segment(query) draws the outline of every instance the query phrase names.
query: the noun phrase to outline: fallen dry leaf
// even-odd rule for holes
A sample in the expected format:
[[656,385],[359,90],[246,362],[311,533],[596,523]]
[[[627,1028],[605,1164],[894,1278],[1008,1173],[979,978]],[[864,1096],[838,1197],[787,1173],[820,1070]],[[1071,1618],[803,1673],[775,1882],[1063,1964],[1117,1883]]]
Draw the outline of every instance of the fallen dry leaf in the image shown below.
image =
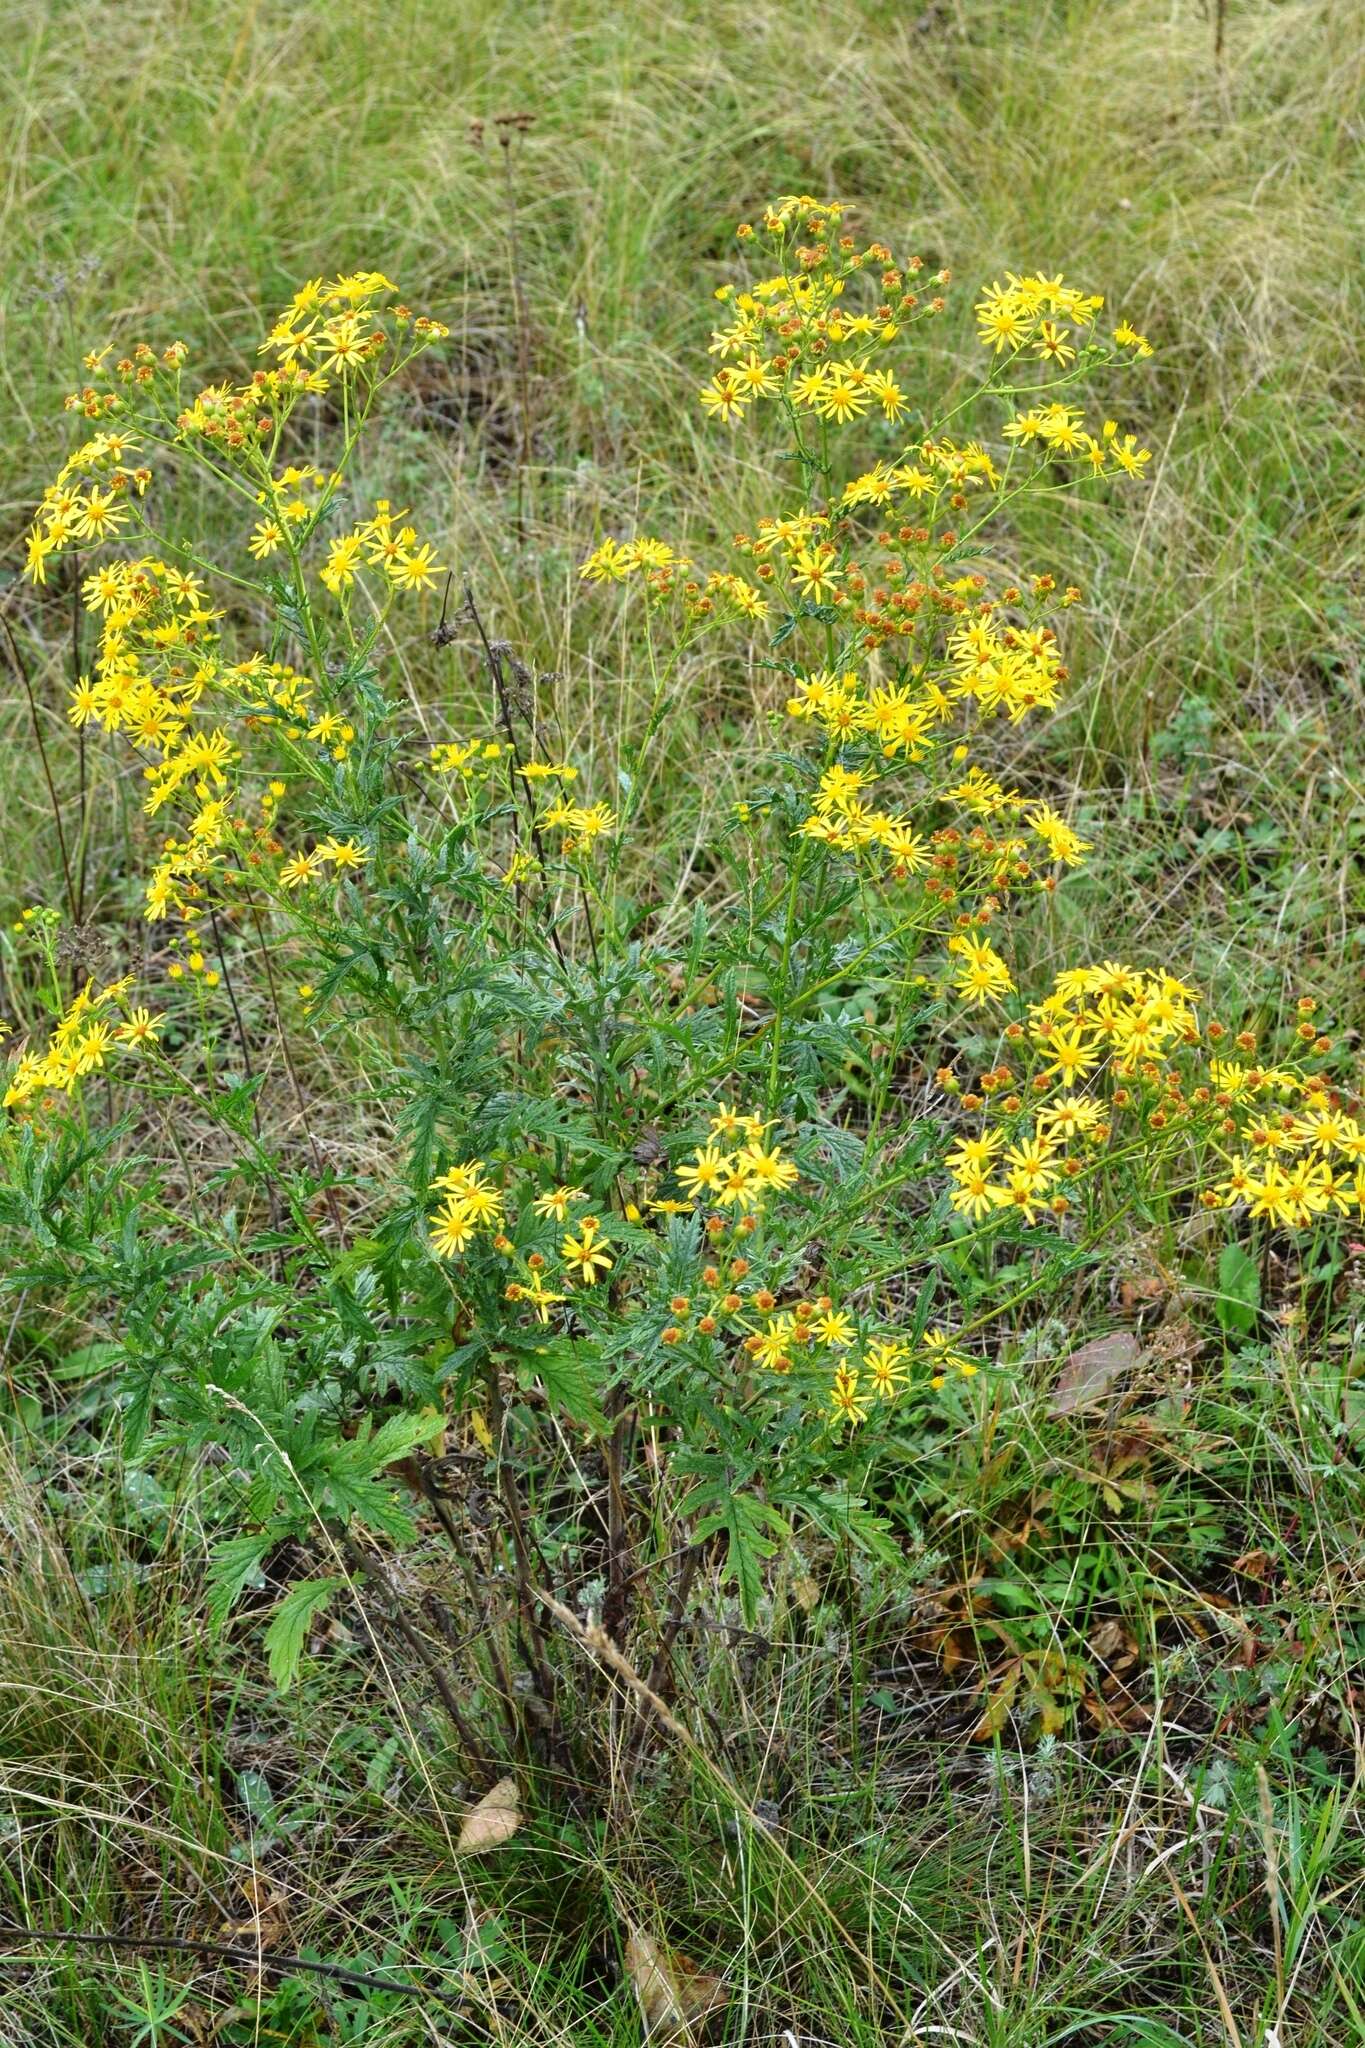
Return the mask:
[[1135,1368],[1142,1354],[1142,1348],[1131,1333],[1117,1332],[1093,1340],[1070,1354],[1061,1368],[1050,1405],[1050,1413],[1055,1416],[1069,1414],[1102,1398],[1113,1384]]
[[819,1603],[820,1591],[817,1581],[810,1574],[798,1574],[791,1580],[791,1589],[792,1595],[802,1612],[809,1615]]
[[645,2039],[651,2043],[686,2044],[696,2040],[695,2027],[724,2006],[729,1994],[720,1977],[698,1970],[684,1955],[666,1950],[642,1929],[631,1925],[625,1947],[625,1968],[641,2011]]
[[515,1777],[508,1775],[500,1780],[465,1816],[456,1845],[456,1854],[467,1855],[485,1853],[508,1841],[521,1824],[518,1786]]
[[287,1918],[282,1901],[276,1899],[261,1873],[253,1873],[243,1878],[241,1887],[250,1910],[250,1917],[224,1923],[222,1931],[224,1940],[247,1941],[264,1951],[286,1944],[287,1936]]

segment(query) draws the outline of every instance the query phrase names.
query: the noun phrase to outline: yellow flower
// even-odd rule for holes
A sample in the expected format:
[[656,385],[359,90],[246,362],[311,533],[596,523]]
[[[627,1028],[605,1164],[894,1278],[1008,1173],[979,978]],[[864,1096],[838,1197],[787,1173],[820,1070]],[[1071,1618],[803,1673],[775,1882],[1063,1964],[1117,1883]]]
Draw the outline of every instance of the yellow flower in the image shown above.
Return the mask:
[[126,522],[127,514],[119,508],[113,491],[105,492],[92,488],[75,516],[74,530],[78,536],[102,539],[106,534],[118,531]]
[[834,566],[836,552],[833,546],[823,542],[814,548],[800,548],[793,553],[791,565],[793,577],[806,595],[817,601],[829,601],[843,572]]
[[1083,854],[1090,850],[1090,843],[1084,841],[1048,804],[1040,803],[1031,809],[1028,815],[1029,828],[1043,841],[1054,859],[1073,866],[1080,864]]
[[435,550],[429,542],[416,549],[404,550],[387,564],[387,573],[397,589],[406,590],[433,587],[443,570],[435,560]]
[[741,1156],[732,1160],[717,1192],[717,1204],[722,1207],[734,1207],[742,1211],[758,1208],[764,1191],[763,1184],[750,1173]]
[[784,1190],[796,1184],[799,1178],[798,1170],[792,1162],[782,1157],[778,1146],[765,1151],[760,1144],[750,1144],[742,1149],[739,1156],[739,1164],[754,1180],[764,1186]]
[[578,1235],[566,1235],[561,1246],[561,1256],[584,1285],[595,1285],[600,1273],[611,1269],[614,1263],[606,1248],[611,1243],[593,1218],[585,1218],[580,1222]]
[[827,1310],[816,1317],[811,1325],[814,1337],[821,1344],[837,1349],[848,1349],[855,1341],[856,1331],[852,1319],[846,1312]]
[[433,1247],[439,1257],[449,1258],[462,1254],[475,1234],[475,1223],[461,1198],[451,1196],[429,1219]]
[[353,838],[339,840],[330,836],[316,848],[316,858],[325,861],[331,861],[338,870],[360,867],[369,857],[368,850],[356,843]]
[[1076,351],[1070,344],[1068,332],[1054,321],[1045,319],[1039,323],[1034,351],[1042,359],[1062,366],[1075,359]]
[[908,1377],[905,1346],[899,1342],[878,1340],[867,1344],[863,1362],[876,1396],[882,1399],[892,1399]]
[[859,1390],[859,1373],[854,1369],[840,1367],[834,1375],[829,1397],[829,1412],[836,1421],[844,1421],[857,1425],[865,1420],[871,1400]]
[[432,1192],[443,1191],[462,1198],[491,1184],[485,1182],[483,1178],[484,1161],[473,1160],[449,1168],[432,1183]]
[[976,1137],[962,1137],[947,1155],[946,1164],[953,1173],[960,1176],[969,1172],[987,1170],[1005,1142],[1002,1134],[996,1131],[986,1131]]
[[639,565],[638,556],[633,550],[624,548],[609,536],[581,565],[579,572],[581,578],[597,582],[623,580]]
[[569,1298],[564,1294],[547,1289],[538,1273],[532,1275],[529,1281],[521,1284],[518,1296],[512,1297],[510,1286],[507,1291],[509,1297],[523,1299],[532,1306],[542,1324],[548,1324],[550,1307]]
[[760,358],[752,348],[745,360],[730,367],[724,374],[738,388],[745,398],[773,394],[778,387],[769,362]]
[[159,1016],[153,1016],[146,1007],[138,1007],[131,1010],[123,1023],[119,1026],[116,1034],[121,1043],[134,1047],[141,1048],[153,1043],[160,1032],[164,1019]]
[[331,543],[321,574],[322,581],[334,595],[353,585],[364,541],[364,535],[358,530],[337,538]]
[[363,331],[359,315],[349,314],[335,317],[321,329],[320,345],[322,350],[321,370],[338,371],[344,374],[355,370],[364,361],[372,335]]
[[931,1363],[935,1369],[931,1383],[936,1387],[943,1385],[947,1370],[954,1370],[964,1377],[973,1377],[979,1369],[957,1346],[949,1333],[941,1331],[929,1331],[924,1334],[923,1342]]
[[886,419],[893,422],[899,421],[905,410],[906,403],[904,395],[890,374],[880,371],[869,374],[865,388],[881,406]]
[[950,1193],[950,1203],[954,1210],[974,1221],[980,1221],[1010,1200],[1009,1190],[990,1180],[985,1168],[967,1168],[959,1173],[957,1183]]
[[569,1206],[588,1199],[587,1191],[581,1187],[564,1185],[557,1187],[538,1197],[533,1204],[534,1212],[541,1217],[562,1223],[566,1220]]
[[729,424],[736,422],[742,415],[747,399],[734,383],[728,370],[722,368],[700,392],[701,402],[708,415]]
[[732,1165],[731,1158],[711,1144],[696,1151],[691,1162],[676,1168],[676,1177],[681,1185],[697,1199],[710,1190],[718,1190],[724,1183]]
[[970,1002],[978,1003],[1013,990],[1014,985],[1006,964],[987,941],[958,935],[949,941],[949,949],[958,955],[960,963],[955,971],[954,982],[960,993]]
[[283,865],[280,871],[280,882],[283,887],[290,890],[305,886],[316,879],[321,865],[320,854],[301,852],[290,857]]
[[866,411],[870,401],[866,377],[854,371],[848,365],[832,364],[829,369],[816,409],[822,417],[842,424]]

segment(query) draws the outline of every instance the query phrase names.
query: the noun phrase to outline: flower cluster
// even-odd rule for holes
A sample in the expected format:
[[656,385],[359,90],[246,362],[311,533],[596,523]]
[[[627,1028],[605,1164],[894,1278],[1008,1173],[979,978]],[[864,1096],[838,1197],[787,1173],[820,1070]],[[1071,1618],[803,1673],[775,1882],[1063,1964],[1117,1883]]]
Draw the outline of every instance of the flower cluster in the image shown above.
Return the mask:
[[547,829],[562,832],[561,851],[566,858],[591,851],[599,837],[612,835],[618,821],[609,806],[603,802],[587,807],[570,803],[567,799],[559,798],[547,807],[537,821]]
[[1121,435],[1116,421],[1105,420],[1098,439],[1086,429],[1084,413],[1061,402],[1032,407],[1009,420],[1002,429],[1004,436],[1022,447],[1037,442],[1053,457],[1082,457],[1089,475],[1121,473],[1131,479],[1140,480],[1151,459],[1151,451],[1139,448],[1134,434]]
[[[898,269],[887,246],[875,241],[860,248],[852,235],[836,233],[844,208],[803,195],[786,198],[767,210],[763,225],[784,268],[747,289],[720,286],[716,296],[731,318],[711,335],[710,351],[721,364],[699,396],[708,415],[733,424],[756,399],[773,399],[820,422],[843,424],[876,407],[887,421],[898,422],[906,408],[905,394],[890,371],[875,364],[876,354],[894,344],[907,322],[944,309],[938,292],[926,302],[910,282],[924,268],[918,257]],[[844,303],[847,280],[863,271],[874,275],[878,295],[856,309]],[[934,286],[947,286],[948,271],[937,272]],[[753,229],[739,229],[741,242],[753,239]]]
[[312,279],[299,288],[261,344],[258,353],[275,355],[284,366],[310,365],[344,379],[377,361],[393,343],[382,316],[386,310],[399,333],[410,330],[419,345],[448,336],[449,328],[427,316],[413,316],[404,305],[387,306],[398,288],[376,271],[360,271],[330,280]]
[[769,1194],[794,1188],[799,1178],[795,1164],[783,1156],[779,1147],[765,1145],[767,1123],[755,1116],[741,1112],[725,1102],[711,1117],[707,1143],[693,1151],[689,1158],[675,1167],[674,1177],[690,1201],[709,1202],[742,1214],[759,1210]]
[[[283,428],[301,397],[326,394],[339,379],[350,403],[373,391],[384,358],[392,356],[385,380],[450,331],[440,322],[390,302],[397,289],[378,272],[364,271],[302,286],[259,347],[278,360],[240,386],[208,385],[187,401],[181,389],[189,346],[177,340],[159,353],[144,341],[110,366],[111,346],[91,352],[83,361],[92,381],[66,398],[65,407],[93,421],[127,420],[128,425],[106,426],[71,454],[47,492],[27,542],[27,574],[36,584],[46,581],[48,557],[68,547],[109,540],[128,524],[131,498],[145,496],[154,473],[144,462],[130,467],[129,458],[143,448],[205,442],[246,471],[266,512],[249,546],[262,559],[286,542],[290,524],[308,525],[329,502],[340,478],[321,479],[308,469],[291,469],[279,480],[270,471]],[[407,576],[419,586],[437,573],[430,558],[409,546]],[[321,486],[321,500],[311,508],[302,493],[308,486]]]
[[502,742],[475,739],[467,742],[458,740],[434,743],[430,748],[429,763],[432,774],[443,776],[459,775],[466,782],[487,774],[493,763],[500,759],[504,751]]
[[[569,1300],[568,1287],[592,1288],[616,1265],[614,1243],[598,1215],[587,1212],[590,1198],[585,1188],[560,1184],[542,1192],[526,1186],[516,1196],[518,1215],[509,1218],[509,1194],[487,1177],[482,1159],[451,1166],[432,1183],[431,1194],[441,1198],[428,1220],[432,1249],[442,1260],[458,1259],[482,1241],[513,1269],[502,1290],[505,1301],[528,1306],[542,1324],[548,1323],[551,1309]],[[561,1225],[557,1253],[547,1226]],[[562,1284],[547,1285],[547,1274]]]
[[1019,277],[1007,272],[1007,284],[986,286],[975,308],[979,340],[996,354],[1030,349],[1040,360],[1062,367],[1076,358],[1075,334],[1087,335],[1104,304],[1103,298],[1066,285],[1061,274],[1051,279],[1038,274]]
[[[119,533],[128,524],[130,498],[144,495],[151,481],[151,470],[142,465],[129,468],[127,459],[142,446],[136,434],[118,430],[100,431],[75,449],[44,494],[38,516],[27,537],[25,573],[36,585],[46,583],[48,557],[74,545],[97,545]],[[109,405],[96,411],[116,409],[117,395],[109,393]]]
[[[1319,1076],[1286,1065],[1266,1066],[1215,1058],[1210,1069],[1215,1104],[1221,1111],[1220,1131],[1225,1167],[1223,1178],[1200,1195],[1206,1208],[1244,1206],[1248,1216],[1281,1227],[1305,1227],[1318,1217],[1338,1214],[1365,1217],[1365,1130],[1359,1102],[1348,1103]],[[1319,1053],[1330,1051],[1330,1041],[1317,1030],[1313,998],[1300,998],[1296,1031],[1301,1047]],[[1240,1052],[1255,1052],[1245,1036],[1236,1041]]]
[[[1008,272],[1005,286],[994,283],[984,288],[975,308],[980,342],[998,355],[1029,350],[1042,361],[1063,366],[1075,359],[1077,335],[1088,338],[1105,303],[1101,295],[1088,294],[1066,284],[1061,273],[1052,279],[1038,273],[1020,277]],[[1152,354],[1151,345],[1124,321],[1112,332],[1115,345],[1139,356]]]
[[[237,780],[243,756],[236,739],[204,712],[214,703],[230,708],[246,732],[269,732],[296,752],[320,749],[334,762],[345,761],[356,732],[345,705],[319,700],[319,684],[286,662],[257,652],[229,662],[219,648],[223,613],[208,598],[203,563],[170,559],[178,551],[155,531],[148,503],[153,474],[138,453],[179,446],[202,451],[252,493],[261,512],[246,547],[258,563],[282,557],[319,675],[322,643],[313,625],[302,557],[330,525],[345,469],[325,472],[313,464],[278,461],[283,432],[298,401],[342,381],[345,407],[362,418],[378,387],[447,329],[390,302],[395,288],[377,272],[364,271],[301,287],[260,348],[279,360],[239,387],[209,386],[187,403],[180,388],[188,349],[177,342],[159,355],[144,343],[112,366],[107,348],[85,358],[92,382],[66,402],[102,426],[70,456],[45,496],[28,545],[28,575],[43,584],[52,554],[113,539],[129,528],[156,551],[104,561],[83,579],[84,605],[99,617],[99,639],[90,674],[79,678],[68,705],[72,723],[116,733],[144,759],[147,815],[179,811],[148,879],[146,909],[149,920],[181,919],[190,963],[202,958],[194,922],[202,913],[209,883],[225,881],[248,828]],[[434,550],[387,500],[379,499],[371,516],[328,540],[317,573],[355,643],[348,606],[359,571],[376,570],[382,586],[364,631],[372,642],[396,593],[433,587],[442,572]],[[357,868],[368,853],[353,837],[330,836],[308,851],[287,854],[273,835],[285,786],[272,776],[248,859],[279,855],[279,885],[299,889],[329,868]]]
[[[1175,977],[1108,961],[1057,975],[1053,989],[1005,1033],[1032,1068],[1023,1078],[1003,1062],[980,1077],[975,1089],[961,1095],[964,1110],[993,1112],[976,1134],[960,1136],[947,1155],[953,1208],[976,1223],[1006,1209],[1031,1226],[1045,1212],[1064,1217],[1073,1205],[1067,1188],[1098,1163],[1135,1144],[1148,1154],[1191,1135],[1222,1164],[1215,1185],[1202,1187],[1199,1200],[1210,1209],[1244,1204],[1250,1215],[1293,1227],[1332,1211],[1365,1213],[1365,1131],[1323,1075],[1300,1067],[1247,1065],[1213,1053],[1227,1034],[1216,1022],[1200,1030],[1196,992]],[[1332,1046],[1312,1022],[1313,1000],[1302,1000],[1298,1031],[1304,1047],[1322,1056]],[[983,996],[1003,993],[1013,985],[999,956],[982,968]],[[1237,1049],[1255,1051],[1254,1035],[1242,1033]],[[958,1085],[946,1069],[941,1077],[956,1092]]]
[[380,570],[394,590],[402,592],[433,588],[446,570],[436,561],[434,545],[420,541],[414,526],[400,523],[408,517],[407,512],[395,512],[387,499],[376,500],[373,516],[332,540],[319,576],[326,588],[346,606],[359,570],[363,567]]
[[439,1206],[429,1218],[432,1244],[438,1255],[447,1258],[461,1255],[481,1231],[493,1235],[499,1234],[504,1214],[504,1199],[500,1190],[484,1177],[484,1161],[475,1160],[450,1168],[434,1181],[430,1193],[442,1196]]
[[111,1055],[141,1052],[155,1042],[163,1021],[144,1007],[130,1006],[125,999],[133,978],[128,976],[97,991],[88,980],[62,1013],[42,1051],[21,1053],[13,1067],[1,1102],[4,1108],[15,1108],[48,1091],[70,1094],[85,1075],[103,1069]]
[[622,583],[638,577],[653,605],[680,595],[687,618],[700,622],[716,618],[759,620],[767,614],[768,602],[756,587],[731,571],[712,571],[703,582],[684,574],[692,566],[688,558],[677,556],[667,542],[646,536],[639,536],[625,543],[608,536],[585,560],[578,571],[582,580],[599,583]]

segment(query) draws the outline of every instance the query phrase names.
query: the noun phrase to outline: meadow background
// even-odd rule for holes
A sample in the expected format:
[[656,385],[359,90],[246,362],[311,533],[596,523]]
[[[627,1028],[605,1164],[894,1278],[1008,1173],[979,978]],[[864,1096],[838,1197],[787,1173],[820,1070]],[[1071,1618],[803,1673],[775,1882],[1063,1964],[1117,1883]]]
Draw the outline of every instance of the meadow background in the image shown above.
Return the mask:
[[[129,843],[136,789],[64,724],[69,606],[17,587],[21,532],[68,442],[61,402],[85,349],[117,335],[188,340],[207,380],[308,276],[374,265],[453,328],[394,408],[373,486],[415,509],[502,634],[550,671],[566,751],[602,777],[648,700],[638,646],[580,594],[576,565],[604,534],[648,530],[702,556],[769,496],[746,436],[705,428],[694,399],[735,223],[784,190],[841,196],[866,227],[975,282],[1035,267],[1105,292],[1157,345],[1126,422],[1156,453],[1144,491],[1032,514],[1020,544],[1086,590],[1066,712],[1016,742],[1010,761],[1104,849],[1067,893],[1047,942],[1060,960],[1133,953],[1271,1017],[1309,989],[1348,1038],[1363,1026],[1361,418],[1365,416],[1365,19],[1311,0],[932,0],[932,5],[546,4],[29,4],[2,10],[0,596],[29,656],[59,793],[84,807],[84,914],[121,969],[153,957]],[[1155,1712],[1123,1734],[1076,1722],[1038,1743],[977,1743],[949,1675],[830,1614],[781,1659],[726,1637],[708,1672],[710,1718],[780,1752],[782,1856],[770,1869],[716,1821],[704,1773],[690,1802],[644,1801],[619,1839],[528,1829],[474,1879],[442,1859],[441,1783],[411,1766],[391,1697],[342,1657],[281,1703],[251,1656],[209,1644],[195,1616],[204,1540],[176,1475],[124,1472],[77,1375],[55,1376],[19,1305],[7,1313],[0,1615],[0,1918],[13,1927],[219,1926],[264,1947],[499,1983],[505,2041],[637,2041],[641,2019],[618,1985],[622,1902],[641,1901],[730,1987],[730,2040],[1184,2043],[1312,2045],[1365,2037],[1360,1394],[1332,1411],[1311,1395],[1311,1339],[1225,1327],[1214,1367],[1171,1353],[1162,1511],[1136,1534],[1098,1498],[1014,1571],[1015,1608],[1086,1639],[1082,1574],[1103,1569],[1124,1586],[1123,1634],[1094,1655],[1156,1684]],[[177,1957],[36,1947],[6,1963],[3,2042],[487,2039],[431,2000],[214,1980]],[[676,873],[716,810],[743,795],[748,744],[776,700],[777,680],[709,652],[690,665],[648,798],[660,872]],[[58,854],[23,690],[0,681],[1,909],[55,900]],[[458,724],[482,685],[430,645],[435,605],[387,648],[419,713]],[[315,1126],[355,1152],[387,1142],[382,1079],[360,1104],[309,1074]],[[1184,1313],[1158,1249],[1135,1239],[1113,1264],[1117,1314]],[[1055,1371],[1040,1370],[1010,1425],[1038,1474],[1085,1458],[1047,1409]],[[989,1529],[1010,1479],[959,1445],[963,1514]],[[1204,1611],[1182,1666],[1155,1654],[1176,1591]],[[951,389],[966,325],[932,330],[929,365]],[[532,113],[510,153],[470,123]],[[868,2005],[866,1958],[902,1986],[898,2006]]]

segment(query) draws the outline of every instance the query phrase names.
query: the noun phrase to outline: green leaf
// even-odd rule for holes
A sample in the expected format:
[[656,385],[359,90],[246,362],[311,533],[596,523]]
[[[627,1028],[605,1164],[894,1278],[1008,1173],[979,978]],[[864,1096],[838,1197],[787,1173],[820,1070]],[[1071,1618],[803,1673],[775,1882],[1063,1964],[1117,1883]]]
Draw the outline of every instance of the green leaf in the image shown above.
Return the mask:
[[756,1620],[762,1589],[762,1562],[775,1553],[778,1544],[763,1531],[768,1527],[782,1532],[786,1525],[774,1509],[750,1494],[728,1489],[718,1501],[715,1487],[710,1481],[690,1495],[687,1505],[709,1500],[712,1510],[700,1518],[693,1531],[694,1541],[703,1541],[723,1529],[729,1537],[722,1577],[735,1580],[744,1622],[752,1628]]
[[210,1627],[216,1632],[222,1628],[233,1605],[245,1586],[258,1572],[275,1539],[272,1535],[247,1533],[231,1537],[216,1546],[209,1567],[205,1606]]
[[592,1348],[569,1339],[558,1339],[530,1349],[516,1361],[517,1376],[525,1387],[538,1379],[552,1405],[563,1410],[573,1424],[595,1430],[606,1430],[606,1421],[587,1370],[588,1361],[595,1356]]
[[52,1379],[59,1382],[82,1381],[95,1377],[110,1370],[125,1358],[124,1347],[118,1343],[98,1341],[83,1346],[69,1353],[63,1362],[50,1370]]
[[345,1583],[341,1578],[301,1581],[295,1584],[276,1609],[265,1637],[269,1671],[273,1682],[281,1692],[288,1690],[297,1673],[310,1623]]
[[1240,1244],[1233,1242],[1225,1246],[1220,1256],[1218,1268],[1219,1292],[1215,1300],[1217,1319],[1224,1332],[1247,1335],[1255,1328],[1261,1301],[1260,1275],[1255,1261]]
[[389,1417],[368,1439],[358,1438],[355,1443],[354,1454],[348,1461],[351,1471],[363,1477],[375,1476],[387,1466],[407,1455],[415,1446],[432,1438],[441,1424],[439,1416],[434,1410],[416,1413],[400,1412]]

